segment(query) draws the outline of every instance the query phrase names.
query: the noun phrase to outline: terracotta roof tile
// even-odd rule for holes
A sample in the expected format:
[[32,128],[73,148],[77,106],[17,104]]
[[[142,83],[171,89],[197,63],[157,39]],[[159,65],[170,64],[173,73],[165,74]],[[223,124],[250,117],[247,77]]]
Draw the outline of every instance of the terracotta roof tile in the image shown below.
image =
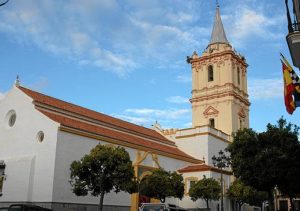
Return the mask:
[[120,132],[115,130],[111,130],[107,128],[90,124],[76,120],[70,118],[65,116],[55,114],[40,110],[44,114],[54,121],[58,122],[63,126],[81,130],[82,131],[93,133],[93,134],[119,141],[137,146],[148,149],[150,151],[158,151],[179,156],[183,158],[191,159],[198,163],[201,162],[189,155],[180,150],[176,146],[161,144],[153,141],[149,141],[137,136],[134,136],[127,133]]
[[31,90],[21,86],[17,87],[21,90],[35,101],[43,104],[51,106],[70,112],[99,121],[118,127],[128,130],[154,138],[159,139],[160,141],[175,145],[175,143],[174,142],[169,140],[154,130],[133,124],[104,114],[70,103],[51,97]]
[[[192,172],[196,172],[211,171],[220,173],[221,171],[221,170],[215,167],[204,164],[198,164],[194,165],[190,165],[181,169],[178,170],[178,172],[183,173]],[[226,174],[231,175],[232,173],[232,172],[227,170],[223,170],[223,173]]]
[[[93,134],[103,138],[106,138],[120,142],[126,145],[142,148],[142,149],[169,155],[170,157],[175,156],[178,158],[187,159],[193,163],[201,163],[202,161],[198,160],[182,151],[177,148],[176,144],[154,130],[143,127],[103,114],[66,102],[60,100],[31,90],[20,86],[18,88],[33,99],[34,103],[38,102],[38,103],[63,110],[65,113],[38,106],[36,109],[54,121],[60,123],[61,127],[69,128]],[[78,119],[78,118],[70,116],[67,112],[74,113],[84,117],[106,123],[107,124],[96,124],[87,120]]]

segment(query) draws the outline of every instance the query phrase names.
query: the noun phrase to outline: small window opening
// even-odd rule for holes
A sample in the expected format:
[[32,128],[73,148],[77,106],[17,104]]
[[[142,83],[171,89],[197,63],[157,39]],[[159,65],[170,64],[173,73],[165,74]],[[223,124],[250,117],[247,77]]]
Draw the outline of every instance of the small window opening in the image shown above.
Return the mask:
[[213,73],[213,67],[214,66],[210,65],[208,67],[208,82],[213,81],[214,80]]
[[6,120],[9,127],[13,127],[15,124],[17,116],[16,117],[16,112],[14,110],[10,110],[7,114],[6,116]]
[[215,119],[211,118],[210,120],[209,118],[209,125],[213,128],[215,128]]
[[37,134],[37,138],[38,142],[41,142],[39,143],[43,142],[44,138],[44,132],[43,131],[39,131]]

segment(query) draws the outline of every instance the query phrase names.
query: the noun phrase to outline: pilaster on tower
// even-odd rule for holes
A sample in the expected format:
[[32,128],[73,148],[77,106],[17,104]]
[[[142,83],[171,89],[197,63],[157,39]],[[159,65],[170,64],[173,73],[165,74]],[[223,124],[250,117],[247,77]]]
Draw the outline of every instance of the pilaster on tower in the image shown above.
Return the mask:
[[224,132],[229,135],[241,128],[245,127],[249,127],[249,109],[250,103],[248,99],[247,80],[247,64],[245,58],[236,52],[232,47],[228,41],[226,35],[221,18],[219,7],[217,5],[215,19],[210,42],[204,52],[199,57],[195,51],[192,56],[186,60],[192,65],[192,97],[190,101],[192,105],[192,126],[194,127],[208,125]]

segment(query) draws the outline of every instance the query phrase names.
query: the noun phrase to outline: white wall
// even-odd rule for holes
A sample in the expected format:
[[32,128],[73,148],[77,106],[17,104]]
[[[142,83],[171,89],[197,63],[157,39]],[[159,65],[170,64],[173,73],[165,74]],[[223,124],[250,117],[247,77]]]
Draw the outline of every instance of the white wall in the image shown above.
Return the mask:
[[[31,97],[30,98],[18,89],[14,87],[10,92],[8,92],[4,99],[0,101],[0,160],[4,160],[7,165],[5,171],[7,178],[4,182],[3,187],[3,195],[0,199],[0,201],[19,201],[17,200],[47,202],[52,201],[52,194],[54,170],[54,162],[56,145],[57,131],[58,124],[50,120],[34,108]],[[7,112],[13,109],[17,116],[14,127],[9,127],[6,118]],[[39,131],[43,131],[45,135],[43,143],[38,142],[36,136]]]
[[[92,139],[76,135],[60,131],[58,133],[58,139],[56,159],[55,174],[54,178],[53,201],[56,202],[73,203],[77,203],[98,204],[100,198],[91,196],[91,195],[79,197],[74,194],[71,189],[71,186],[69,182],[70,176],[70,167],[71,163],[75,160],[80,160],[84,155],[88,154],[93,147],[100,143],[103,144],[108,144],[105,142],[101,142],[97,140]],[[113,191],[109,194],[105,195],[104,201],[104,205],[115,205],[130,206],[130,194],[128,194],[123,192],[116,194]],[[131,160],[133,160],[134,152],[127,149],[131,157]]]
[[[75,160],[80,160],[84,155],[89,153],[91,149],[100,143],[103,144],[108,144],[104,142],[68,133],[59,131],[57,148],[55,174],[54,181],[53,202],[78,203],[84,203],[99,204],[99,198],[88,195],[83,197],[77,197],[71,190],[71,185],[69,184],[70,174],[70,164]],[[116,194],[112,193],[105,196],[104,205],[114,205],[131,206],[131,195],[123,192]],[[160,166],[166,170],[170,171],[174,171],[187,165],[187,162],[165,157],[159,155],[158,159]],[[152,158],[151,154],[149,153],[146,158],[141,164],[142,165],[152,167],[156,167],[156,165]],[[135,149],[125,147],[133,163],[136,159],[136,155],[137,153]]]
[[225,149],[228,145],[228,143],[218,139],[217,138],[212,136],[208,136],[208,140],[207,149],[208,157],[206,159],[206,163],[213,166],[212,157],[214,156],[218,157],[219,155],[219,151],[222,150],[225,154],[226,156],[230,155],[224,151]]
[[[219,151],[225,149],[229,144],[223,140],[229,137],[219,131],[214,129],[207,126],[202,127],[192,128],[188,130],[177,131],[176,136],[180,138],[174,138],[171,140],[175,141],[177,146],[182,150],[192,156],[200,160],[204,159],[206,164],[212,165],[212,156],[215,155],[217,156]],[[216,136],[209,135],[213,134]]]

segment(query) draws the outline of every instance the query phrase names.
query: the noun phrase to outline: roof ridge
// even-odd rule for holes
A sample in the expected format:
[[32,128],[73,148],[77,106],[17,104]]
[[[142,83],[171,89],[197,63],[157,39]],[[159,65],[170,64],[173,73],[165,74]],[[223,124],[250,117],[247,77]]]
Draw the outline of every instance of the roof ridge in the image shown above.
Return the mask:
[[[90,119],[102,122],[108,125],[111,125],[118,128],[129,131],[133,131],[137,134],[140,134],[144,136],[153,138],[160,141],[174,145],[175,143],[167,138],[156,131],[150,128],[143,127],[127,121],[113,117],[103,113],[92,110],[76,104],[64,101],[59,99],[30,89],[22,86],[18,86],[18,88],[35,101],[45,105],[51,106],[61,110],[67,111]],[[56,102],[50,102],[54,100]]]

